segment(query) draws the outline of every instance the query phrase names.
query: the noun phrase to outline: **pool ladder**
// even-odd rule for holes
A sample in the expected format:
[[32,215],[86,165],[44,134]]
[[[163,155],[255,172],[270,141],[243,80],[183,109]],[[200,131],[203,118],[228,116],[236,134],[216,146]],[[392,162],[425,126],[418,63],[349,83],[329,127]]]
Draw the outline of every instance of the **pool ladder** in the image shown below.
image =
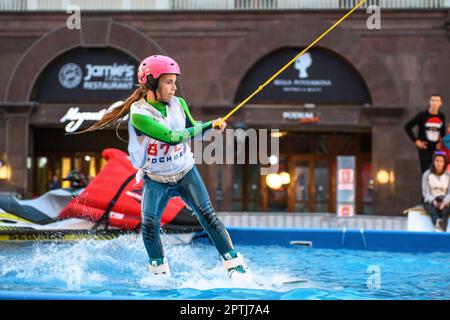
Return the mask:
[[[367,241],[364,233],[364,229],[362,228],[361,227],[360,232],[363,244],[365,249],[367,248]],[[345,243],[345,235],[346,237],[347,228],[343,228],[342,233],[341,243],[341,247],[343,248]]]
[[[290,245],[302,247],[313,247],[313,243],[312,241],[300,240],[293,240],[289,242]],[[343,228],[342,230],[341,243],[341,248],[344,248],[346,235],[347,233],[347,228]],[[360,232],[362,241],[365,249],[367,249],[367,242],[363,227],[362,229],[361,227]]]

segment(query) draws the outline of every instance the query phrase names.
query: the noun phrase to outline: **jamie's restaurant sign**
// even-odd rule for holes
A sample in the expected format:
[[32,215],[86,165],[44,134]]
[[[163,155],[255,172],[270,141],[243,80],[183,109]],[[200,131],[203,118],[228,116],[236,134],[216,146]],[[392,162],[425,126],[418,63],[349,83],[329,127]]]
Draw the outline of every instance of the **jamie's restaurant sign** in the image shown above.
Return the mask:
[[134,59],[123,53],[112,49],[76,49],[61,56],[51,63],[44,71],[38,80],[34,93],[36,101],[45,102],[108,102],[124,98],[131,92],[136,81],[136,77],[137,63]]
[[[303,104],[307,103],[324,104],[352,104],[363,105],[371,102],[370,95],[363,79],[354,67],[343,58],[331,51],[320,48],[313,48],[309,52],[298,58],[295,62],[268,85],[252,99],[252,103],[261,104]],[[266,80],[272,76],[279,68],[287,63],[300,52],[302,48],[285,48],[266,55],[249,70],[242,81],[237,94],[236,100],[240,102],[248,96]]]

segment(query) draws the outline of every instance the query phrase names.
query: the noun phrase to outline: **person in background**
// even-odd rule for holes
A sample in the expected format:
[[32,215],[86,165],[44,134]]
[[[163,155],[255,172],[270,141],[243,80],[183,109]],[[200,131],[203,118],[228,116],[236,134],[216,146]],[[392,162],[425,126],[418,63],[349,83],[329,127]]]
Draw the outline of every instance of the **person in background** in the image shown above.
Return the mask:
[[53,175],[50,182],[49,183],[49,190],[52,190],[61,188],[61,182],[57,176],[55,175]]
[[431,218],[436,231],[445,231],[447,227],[448,216],[450,212],[449,203],[450,205],[450,174],[446,170],[448,162],[445,152],[439,151],[434,153],[432,160],[432,164],[429,170],[425,171],[422,178],[422,193],[424,201],[423,207],[427,213]]
[[64,181],[70,181],[71,187],[72,189],[77,190],[84,188],[88,185],[88,181],[85,176],[82,172],[76,169],[72,169],[69,173],[63,180]]
[[[439,141],[446,134],[445,115],[439,111],[442,106],[443,102],[442,96],[439,94],[431,94],[429,100],[429,105],[428,109],[418,113],[416,116],[406,123],[404,127],[406,132],[410,138],[415,144],[418,150],[422,174],[430,167],[433,154],[438,148]],[[418,128],[418,136],[413,132],[413,128],[417,126]]]

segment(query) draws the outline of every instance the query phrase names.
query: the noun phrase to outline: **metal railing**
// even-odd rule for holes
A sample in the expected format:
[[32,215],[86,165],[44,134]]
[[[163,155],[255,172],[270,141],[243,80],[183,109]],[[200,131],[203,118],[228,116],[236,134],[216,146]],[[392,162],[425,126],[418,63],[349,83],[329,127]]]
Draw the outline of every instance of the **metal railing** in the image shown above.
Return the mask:
[[[96,11],[161,10],[188,11],[215,10],[330,10],[349,9],[356,5],[360,0],[0,0],[0,11],[26,12],[29,11],[66,11],[70,5],[75,5],[79,6],[81,10]],[[368,0],[362,8],[372,5],[377,5],[382,8],[397,9],[427,9],[450,8],[450,0]]]
[[296,213],[274,212],[218,212],[217,214],[226,226],[241,227],[261,227],[284,228],[303,228],[336,229],[343,229],[388,230],[407,230],[407,218],[403,216],[393,216],[359,215],[352,217],[341,218],[336,216],[336,214],[318,213]]

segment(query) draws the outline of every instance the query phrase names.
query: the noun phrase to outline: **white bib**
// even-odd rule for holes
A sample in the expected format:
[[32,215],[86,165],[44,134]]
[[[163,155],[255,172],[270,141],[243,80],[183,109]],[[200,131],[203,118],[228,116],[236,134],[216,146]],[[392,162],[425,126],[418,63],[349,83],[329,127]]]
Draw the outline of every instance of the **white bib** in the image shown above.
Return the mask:
[[[181,172],[194,164],[194,156],[188,143],[184,142],[174,145],[170,145],[164,142],[149,137],[145,135],[137,136],[130,120],[129,122],[129,141],[128,150],[134,167],[154,175],[173,175]],[[151,106],[144,98],[132,104],[130,110],[130,116],[133,114],[141,114],[152,118],[172,131],[176,131],[185,129],[186,119],[186,115],[177,97],[173,97],[167,106],[167,117],[165,117],[157,109]]]

